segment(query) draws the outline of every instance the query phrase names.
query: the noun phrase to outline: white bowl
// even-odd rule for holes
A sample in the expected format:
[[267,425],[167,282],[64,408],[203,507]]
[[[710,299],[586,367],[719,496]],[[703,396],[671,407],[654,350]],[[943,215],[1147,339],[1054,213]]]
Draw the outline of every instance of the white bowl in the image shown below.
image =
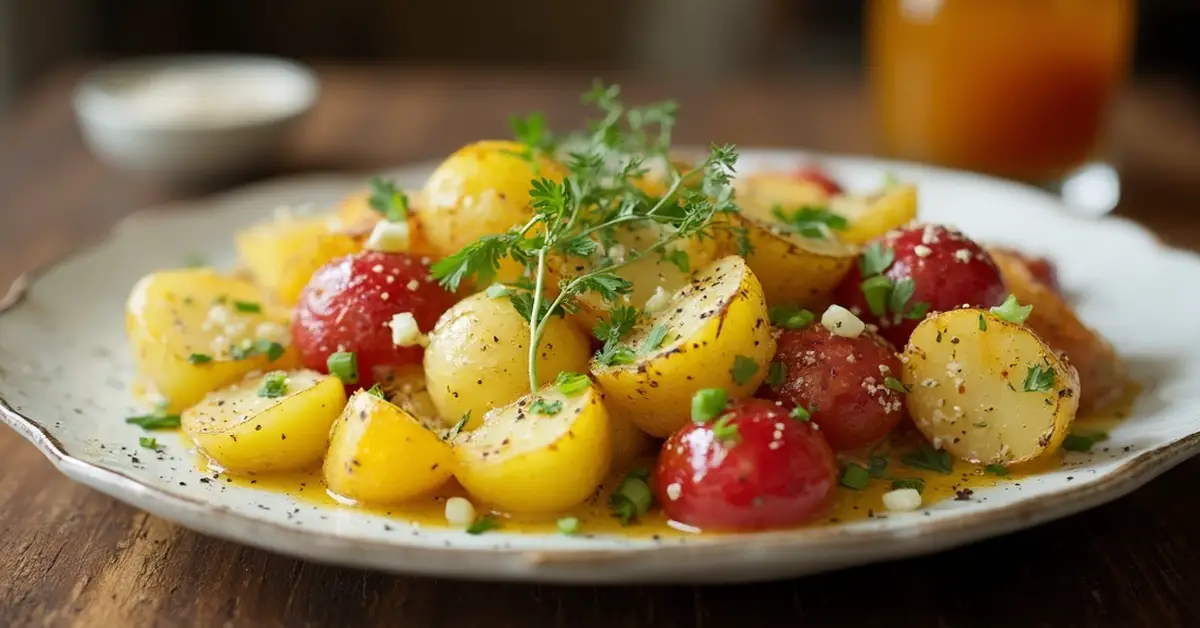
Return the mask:
[[239,174],[265,165],[275,154],[290,127],[314,105],[320,89],[313,71],[295,62],[279,58],[235,55],[191,55],[129,59],[104,66],[84,76],[74,95],[74,107],[86,144],[105,162],[127,172],[172,183],[192,183]]

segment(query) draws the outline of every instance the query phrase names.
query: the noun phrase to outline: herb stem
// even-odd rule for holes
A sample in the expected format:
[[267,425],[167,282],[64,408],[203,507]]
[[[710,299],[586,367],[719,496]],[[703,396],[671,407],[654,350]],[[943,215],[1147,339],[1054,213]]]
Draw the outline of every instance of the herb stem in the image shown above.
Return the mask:
[[532,309],[530,315],[530,342],[528,358],[529,364],[530,390],[531,394],[536,393],[538,386],[537,359],[538,347],[545,325],[545,320],[550,317],[559,303],[559,298],[556,298],[544,319],[539,320],[540,307],[544,289],[545,266],[546,260],[546,247],[538,252],[538,262]]

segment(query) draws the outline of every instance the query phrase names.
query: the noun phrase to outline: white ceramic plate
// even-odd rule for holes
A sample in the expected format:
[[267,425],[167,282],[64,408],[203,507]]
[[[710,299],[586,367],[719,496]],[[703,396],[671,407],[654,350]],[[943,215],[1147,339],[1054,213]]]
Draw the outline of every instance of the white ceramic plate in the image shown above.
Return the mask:
[[[181,439],[168,437],[163,455],[137,448],[139,430],[121,419],[140,412],[129,393],[130,364],[123,332],[123,306],[128,290],[140,276],[157,268],[178,266],[191,249],[221,263],[233,262],[231,235],[236,228],[266,217],[279,204],[328,205],[362,185],[365,177],[315,176],[270,182],[185,205],[142,212],[120,224],[102,243],[16,284],[0,302],[0,418],[35,444],[66,475],[123,501],[203,533],[313,560],[414,574],[485,579],[604,583],[752,581],[799,575],[940,550],[1030,526],[1092,507],[1127,493],[1200,450],[1200,326],[1194,322],[1200,307],[1195,291],[1179,288],[1200,284],[1200,256],[1164,247],[1142,228],[1121,219],[1086,220],[1066,214],[1052,197],[1030,188],[983,177],[911,165],[785,152],[747,151],[738,169],[782,168],[817,159],[853,189],[873,189],[888,170],[919,185],[922,219],[955,224],[976,238],[1051,256],[1060,266],[1063,282],[1075,297],[1083,319],[1111,338],[1145,388],[1130,418],[1093,454],[1070,454],[1063,469],[979,492],[972,501],[944,501],[919,512],[816,528],[725,537],[641,540],[491,533],[474,537],[454,530],[425,529],[352,510],[334,510],[294,501],[286,495],[204,481]],[[394,172],[401,183],[418,187],[432,167],[426,164]]]

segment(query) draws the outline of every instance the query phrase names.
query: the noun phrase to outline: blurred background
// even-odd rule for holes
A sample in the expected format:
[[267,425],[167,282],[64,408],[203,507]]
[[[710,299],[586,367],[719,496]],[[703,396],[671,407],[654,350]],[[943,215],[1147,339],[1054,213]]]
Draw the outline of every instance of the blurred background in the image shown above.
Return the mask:
[[[0,0],[0,112],[58,66],[83,59],[141,54],[217,50],[276,54],[313,62],[349,62],[412,66],[510,66],[614,72],[623,70],[701,79],[783,72],[855,72],[863,66],[863,2],[838,0],[611,0],[589,2],[558,0],[444,0],[437,2],[398,0],[289,0],[174,2],[158,0]],[[1200,3],[1195,0],[1143,0],[1138,6],[1136,72],[1140,74],[1175,74],[1200,89]]]

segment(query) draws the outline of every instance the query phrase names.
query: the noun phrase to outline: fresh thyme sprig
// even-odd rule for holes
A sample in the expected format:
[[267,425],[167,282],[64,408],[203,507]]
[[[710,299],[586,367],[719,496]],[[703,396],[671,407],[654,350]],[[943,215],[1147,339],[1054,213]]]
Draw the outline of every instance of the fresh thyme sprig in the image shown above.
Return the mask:
[[[686,171],[671,157],[671,138],[678,106],[670,101],[632,108],[619,101],[620,87],[597,83],[582,99],[598,108],[601,116],[587,123],[583,132],[560,137],[551,132],[539,114],[513,120],[514,134],[524,147],[520,155],[536,166],[540,159],[557,159],[565,165],[568,173],[561,181],[541,176],[539,169],[530,189],[532,219],[502,234],[485,236],[432,266],[433,276],[452,291],[468,279],[484,285],[494,280],[504,258],[514,260],[526,270],[521,278],[506,285],[505,292],[517,311],[529,321],[529,374],[531,391],[537,390],[537,349],[551,317],[578,311],[578,298],[589,293],[616,307],[605,332],[603,353],[620,360],[617,343],[633,326],[636,310],[621,304],[634,286],[615,272],[650,255],[670,259],[672,245],[687,239],[712,237],[717,229],[735,229],[725,224],[715,224],[714,216],[737,212],[731,180],[738,154],[733,146],[712,146],[704,161]],[[647,247],[611,256],[619,228],[654,228],[658,237]],[[584,270],[559,281],[552,295],[547,284],[547,264],[554,258],[585,259]],[[664,192],[653,195],[645,190],[652,163],[662,169]]]

